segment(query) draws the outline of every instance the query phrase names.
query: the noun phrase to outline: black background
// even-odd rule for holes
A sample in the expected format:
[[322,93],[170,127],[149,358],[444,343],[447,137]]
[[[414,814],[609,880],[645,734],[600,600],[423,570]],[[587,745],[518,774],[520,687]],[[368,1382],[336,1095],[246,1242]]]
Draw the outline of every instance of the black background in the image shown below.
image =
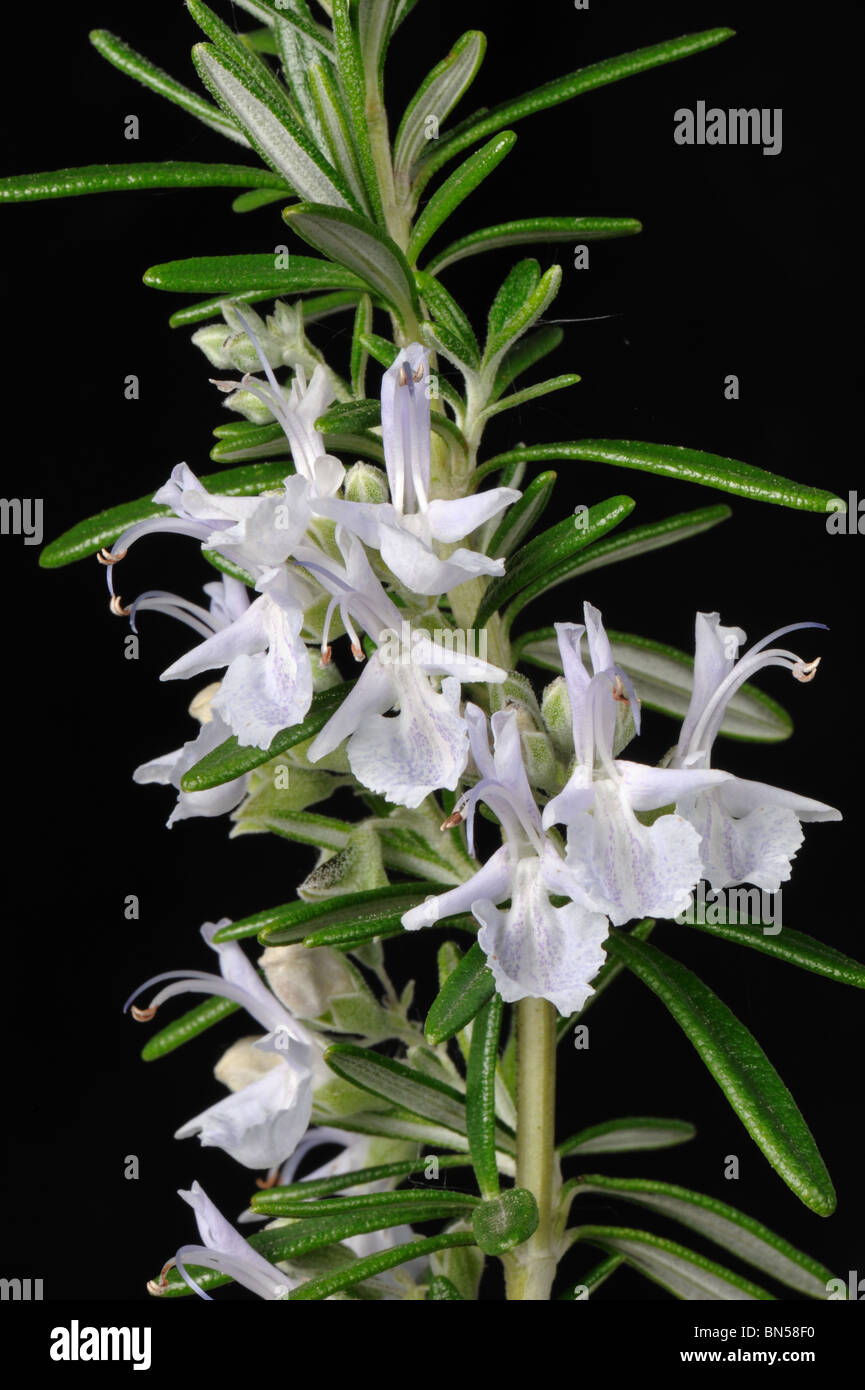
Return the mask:
[[[732,43],[520,122],[514,153],[439,236],[438,246],[471,227],[531,214],[639,216],[642,236],[592,247],[590,271],[575,271],[569,247],[540,247],[541,265],[561,260],[564,285],[548,316],[568,320],[565,343],[534,377],[575,370],[581,385],[504,416],[488,434],[488,452],[515,442],[602,436],[680,443],[729,455],[845,495],[860,484],[857,303],[850,194],[854,107],[844,59],[862,38],[853,5],[831,6],[832,52],[781,3],[597,3],[580,13],[566,0],[526,7],[421,2],[394,43],[387,77],[393,125],[418,81],[464,28],[482,27],[491,39],[485,66],[461,114],[608,55],[721,23],[739,30]],[[212,968],[196,931],[202,920],[243,915],[290,898],[313,853],[263,835],[227,843],[225,822],[187,821],[166,832],[171,793],[130,783],[132,768],[190,736],[187,688],[158,682],[158,673],[190,643],[185,631],[150,614],[137,662],[123,659],[124,626],[107,614],[103,571],[92,561],[57,572],[39,571],[36,548],[3,536],[6,1041],[3,1094],[11,1151],[2,1275],[44,1278],[45,1299],[142,1300],[145,1281],[194,1229],[175,1191],[197,1177],[230,1216],[246,1204],[250,1179],[222,1153],[171,1139],[173,1129],[222,1093],[209,1070],[239,1029],[229,1024],[154,1066],[137,1060],[145,1034],[120,1015],[122,1000],[141,979],[169,967]],[[237,218],[228,191],[121,193],[3,210],[4,495],[44,497],[46,541],[102,506],[154,490],[180,459],[206,473],[211,429],[223,419],[204,358],[166,318],[181,301],[142,286],[146,265],[190,255],[269,250],[285,237],[276,207]],[[840,1272],[865,1269],[862,1223],[861,995],[852,990],[667,924],[654,939],[703,975],[759,1039],[795,1094],[838,1186],[838,1213],[825,1221],[806,1210],[770,1168],[659,1001],[627,977],[592,1012],[590,1052],[560,1051],[561,1133],[619,1114],[677,1115],[698,1124],[697,1141],[664,1153],[591,1161],[591,1169],[678,1181],[739,1205]],[[828,536],[823,517],[732,499],[733,517],[705,538],[602,573],[535,606],[530,625],[579,618],[583,597],[601,607],[608,624],[690,648],[695,610],[716,610],[754,639],[789,621],[825,620],[832,632],[802,637],[800,651],[825,658],[816,682],[797,687],[774,671],[761,683],[794,714],[795,738],[781,747],[718,746],[716,762],[840,806],[845,824],[810,827],[784,894],[785,922],[862,957],[856,783],[859,759],[859,536]],[[4,172],[164,158],[254,163],[254,158],[109,68],[88,45],[85,24],[113,30],[194,87],[188,52],[198,33],[182,5],[159,0],[143,8],[91,0],[82,16],[64,9],[37,35],[32,14],[18,9],[4,18],[13,82],[2,91]],[[588,464],[561,464],[557,513],[622,491],[636,498],[638,522],[726,499],[705,489]],[[680,148],[672,140],[674,110],[706,104],[784,108],[783,153],[772,159],[755,148]],[[122,592],[160,586],[193,595],[213,575],[181,539],[138,546]],[[498,252],[457,266],[443,277],[481,329],[488,304],[513,257]],[[389,947],[396,978],[418,977],[419,1010],[432,996],[430,965],[440,933]],[[597,1299],[664,1299],[662,1291],[621,1270]],[[673,740],[674,724],[649,715],[639,757],[656,759]],[[329,319],[314,336],[339,359],[347,351],[347,319]],[[636,1221],[636,1213],[595,1203],[584,1219]],[[141,921],[124,920],[124,897],[140,895]],[[740,376],[741,399],[724,400],[726,374]],[[124,400],[124,377],[140,376],[140,400]],[[728,1154],[740,1156],[740,1181],[723,1180]],[[139,115],[140,140],[124,140],[126,115]],[[140,1159],[139,1181],[122,1176],[129,1154]]]

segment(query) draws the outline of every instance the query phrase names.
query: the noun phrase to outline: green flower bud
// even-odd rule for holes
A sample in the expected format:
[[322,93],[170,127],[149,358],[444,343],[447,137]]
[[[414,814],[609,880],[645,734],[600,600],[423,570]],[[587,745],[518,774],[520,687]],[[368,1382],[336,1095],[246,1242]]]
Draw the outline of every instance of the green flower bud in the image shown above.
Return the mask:
[[551,740],[543,731],[530,730],[521,733],[521,739],[524,761],[529,782],[531,786],[539,788],[552,796],[560,789],[562,782],[559,767]]
[[349,835],[346,847],[334,853],[324,851],[317,865],[298,888],[298,895],[305,900],[316,900],[344,893],[365,891],[386,885],[388,880],[383,865],[379,837],[371,825],[366,822],[361,824]]
[[369,463],[357,462],[348,470],[344,482],[344,494],[346,499],[353,502],[382,503],[390,501],[387,477],[383,470]]
[[563,676],[558,676],[544,688],[541,699],[541,709],[543,721],[556,752],[563,758],[571,758],[574,752],[571,705],[566,683]]

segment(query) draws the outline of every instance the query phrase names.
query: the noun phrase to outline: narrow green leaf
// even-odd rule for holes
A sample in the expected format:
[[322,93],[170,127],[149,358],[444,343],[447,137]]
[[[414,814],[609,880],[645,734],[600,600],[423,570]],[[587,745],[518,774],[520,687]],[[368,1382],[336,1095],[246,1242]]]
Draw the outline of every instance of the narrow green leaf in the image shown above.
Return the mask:
[[173,1051],[239,1009],[239,1005],[231,1000],[216,996],[205,1000],[152,1036],[142,1049],[141,1056],[144,1061],[155,1060]]
[[[285,1258],[289,1260],[293,1272],[300,1276],[305,1273],[315,1276],[322,1274],[354,1269],[357,1259],[348,1247],[337,1244],[298,1254],[285,1255],[287,1233],[296,1231],[296,1226],[284,1225],[274,1229],[256,1231],[245,1239],[250,1247],[272,1263],[276,1263]],[[205,1292],[234,1282],[230,1275],[219,1273],[208,1268],[187,1264],[186,1271]],[[166,1298],[192,1296],[192,1291],[174,1266],[166,1271],[164,1286],[160,1285],[160,1296]]]
[[601,1153],[614,1153],[666,1148],[690,1141],[697,1134],[694,1126],[682,1120],[653,1117],[627,1117],[601,1123],[582,1130],[561,1143],[556,1150],[560,1157]]
[[582,217],[537,217],[506,222],[480,229],[456,240],[432,258],[427,267],[430,272],[437,274],[453,263],[483,252],[525,244],[586,242],[634,235],[642,231],[642,223],[631,218]]
[[419,293],[432,311],[436,321],[436,330],[443,326],[460,341],[461,353],[464,361],[473,368],[479,367],[481,358],[480,349],[470,322],[456,301],[438,280],[424,271],[415,271],[415,279]]
[[415,264],[424,247],[439,228],[471,193],[492,173],[511,150],[516,140],[514,133],[507,131],[495,137],[463,163],[430,198],[414,225],[406,252],[409,263]]
[[352,1196],[340,1196],[315,1200],[270,1193],[265,1204],[260,1204],[258,1194],[253,1196],[250,1203],[252,1211],[270,1216],[320,1220],[353,1212],[370,1212],[397,1209],[402,1213],[412,1210],[414,1214],[407,1220],[416,1221],[448,1219],[464,1216],[477,1205],[479,1199],[471,1194],[443,1189],[439,1190],[392,1191]]
[[329,257],[350,269],[360,281],[381,296],[394,310],[403,322],[410,322],[417,308],[417,299],[412,272],[398,246],[366,218],[347,210],[307,202],[285,209],[284,219],[302,238]]
[[365,383],[369,354],[363,340],[365,335],[371,332],[373,320],[373,305],[370,295],[363,295],[358,302],[353,325],[350,367],[352,390],[355,398],[364,398],[366,394]]
[[315,736],[346,697],[353,685],[353,681],[316,693],[313,697],[309,712],[303,721],[284,730],[275,736],[268,749],[240,745],[233,735],[184,773],[181,787],[186,791],[204,790],[221,785],[261,765],[281,753]]
[[243,42],[258,54],[264,53],[274,56],[278,56],[278,49],[273,32],[267,26],[263,26],[244,32],[242,36]]
[[561,267],[554,265],[540,279],[536,287],[526,298],[488,337],[484,355],[484,371],[496,382],[501,363],[514,342],[543,314],[558,292],[561,282]]
[[328,1298],[360,1281],[369,1279],[387,1270],[419,1258],[425,1259],[440,1251],[461,1246],[470,1246],[475,1244],[474,1236],[469,1232],[452,1231],[441,1235],[402,1244],[381,1253],[359,1259],[354,1265],[344,1271],[321,1276],[298,1287],[289,1296],[289,1300],[320,1300]]
[[354,198],[342,177],[316,148],[301,126],[284,115],[278,116],[246,86],[231,60],[222,58],[210,45],[198,44],[193,49],[193,58],[202,80],[225,108],[232,112],[263,159],[281,174],[292,189],[305,199],[348,208],[354,204]]
[[434,352],[444,357],[460,370],[467,381],[475,376],[475,369],[473,365],[473,355],[469,344],[443,322],[435,324],[424,320],[419,326],[420,340]]
[[[542,573],[519,593],[502,616],[508,629],[517,615],[534,597],[578,573],[583,574],[699,535],[729,517],[730,509],[721,505],[679,514],[661,521],[634,528],[615,537],[600,540],[571,559],[566,558],[546,576]],[[570,524],[582,530],[582,521],[591,529],[594,507],[574,518]],[[567,522],[560,525],[566,533]]]
[[[498,399],[517,377],[557,348],[563,340],[564,334],[562,328],[554,325],[545,325],[519,340],[507,351],[499,365],[490,395],[488,400],[493,401]],[[476,472],[473,479],[474,484],[488,470],[488,465],[482,465]]]
[[329,58],[333,58],[335,53],[332,36],[324,26],[316,23],[309,17],[308,12],[303,12],[298,8],[292,8],[287,4],[272,4],[267,0],[234,0],[244,9],[269,25],[288,24],[295,28],[303,38]]
[[309,70],[310,89],[320,123],[324,132],[332,163],[343,175],[353,192],[360,208],[368,215],[370,210],[369,200],[361,170],[359,166],[350,123],[344,100],[333,70],[321,63],[313,62]]
[[364,345],[375,360],[386,369],[392,365],[399,353],[398,347],[389,340],[373,333],[366,333],[362,340]]
[[362,399],[333,405],[315,421],[315,428],[323,433],[346,433],[357,432],[381,425],[381,408],[380,401],[373,399]]
[[597,1263],[587,1274],[583,1275],[580,1281],[561,1294],[557,1296],[557,1301],[586,1301],[624,1262],[624,1257],[620,1255],[611,1255]]
[[467,1131],[475,1174],[483,1199],[493,1199],[499,1196],[499,1181],[496,1152],[496,1073],[503,1004],[501,997],[495,992],[474,1018],[466,1078],[466,1107]]
[[[402,1178],[426,1171],[431,1163],[430,1157],[424,1156],[415,1159],[403,1160],[338,1174],[329,1178],[301,1180],[293,1183],[258,1192],[253,1199],[254,1208],[263,1215],[276,1214],[274,1204],[284,1198],[302,1198],[310,1199],[329,1196],[353,1188],[396,1178]],[[471,1166],[469,1156],[461,1155],[434,1155],[438,1169],[467,1168]],[[446,1188],[443,1195],[449,1195]]]
[[510,395],[505,396],[497,402],[487,406],[482,413],[483,419],[488,419],[495,415],[522,405],[532,400],[579,383],[581,379],[579,375],[571,373],[548,379]]
[[[330,58],[305,37],[293,21],[299,14],[298,0],[288,0],[283,6],[283,12],[273,25],[273,33],[284,77],[307,130],[316,146],[323,151],[328,143],[323,120],[313,93],[311,78],[313,68],[333,74]],[[338,160],[332,159],[334,166],[346,176]]]
[[833,1277],[829,1270],[757,1221],[733,1207],[704,1194],[654,1180],[613,1178],[597,1175],[586,1175],[573,1180],[573,1191],[577,1196],[587,1192],[599,1192],[616,1196],[648,1208],[683,1224],[705,1236],[766,1274],[810,1297],[825,1300],[828,1281]]
[[388,45],[391,37],[398,0],[358,0],[358,39],[362,70],[364,74],[368,92],[381,92],[383,68]]
[[804,510],[823,512],[835,493],[798,483],[743,462],[684,447],[620,440],[583,440],[518,448],[498,457],[497,461],[550,461],[570,459],[600,462],[657,474],[718,489],[753,500]]
[[486,962],[486,955],[476,941],[459,961],[442,986],[428,1013],[425,1024],[425,1036],[432,1046],[445,1042],[466,1027],[495,994],[494,978]]
[[266,945],[283,945],[302,940],[310,934],[311,928],[342,927],[363,923],[371,923],[399,912],[405,912],[428,896],[430,885],[425,882],[388,885],[356,893],[342,894],[316,902],[294,901],[252,915],[219,929],[213,939],[218,944],[254,936],[266,937]]
[[[693,685],[693,658],[673,647],[643,637],[611,630],[608,634],[616,663],[622,667],[632,679],[641,702],[645,707],[681,719],[687,711]],[[744,741],[776,742],[789,738],[793,727],[791,718],[777,702],[752,685],[744,684],[734,695],[728,704],[720,731],[723,736]],[[545,628],[522,634],[513,642],[514,663],[526,662],[546,670],[560,673],[562,669],[554,628]]]
[[459,132],[439,142],[421,162],[417,184],[422,186],[434,172],[463,149],[528,115],[561,103],[585,92],[701,51],[716,45],[733,36],[732,29],[716,28],[643,48],[611,59],[607,59],[547,83],[522,96],[500,104],[475,123],[466,122]]
[[278,175],[251,166],[168,161],[111,165],[93,165],[44,173],[11,176],[0,180],[0,200],[19,202],[119,191],[158,188],[254,187],[272,183],[273,188],[279,186],[286,197],[290,193]]
[[[331,294],[319,294],[303,301],[304,321],[309,323],[356,305],[360,290],[339,290]],[[169,327],[181,327],[219,316],[225,295],[177,310],[169,318]],[[232,302],[256,303],[273,296],[273,291],[253,291],[231,294]]]
[[[151,517],[171,515],[170,509],[154,503],[150,495],[115,506],[77,524],[46,546],[40,554],[40,567],[57,568],[85,557],[112,543],[130,526]],[[250,465],[200,477],[202,487],[230,496],[252,496],[278,485],[292,469],[284,462]]]
[[509,272],[496,294],[488,315],[487,340],[489,344],[506,328],[511,319],[519,313],[530,296],[536,289],[541,277],[540,266],[536,259],[530,257],[517,262]]
[[[327,1048],[324,1060],[336,1073],[354,1085],[386,1100],[408,1114],[462,1136],[467,1136],[465,1097],[460,1091],[440,1080],[373,1051],[343,1042]],[[513,1153],[513,1131],[498,1121],[496,1127],[496,1144],[507,1153]]]
[[262,816],[253,826],[242,821],[231,831],[231,836],[269,831],[291,841],[334,851],[345,849],[354,826],[343,820],[310,812],[294,811]]
[[245,291],[255,291],[262,298],[312,290],[347,289],[364,290],[363,282],[344,266],[316,258],[290,254],[286,268],[277,268],[275,254],[199,257],[159,264],[149,268],[144,275],[144,283],[154,288],[173,292],[218,294],[228,298],[242,298]]
[[865,988],[865,964],[847,956],[819,940],[783,925],[778,935],[766,934],[765,925],[759,923],[759,912],[755,913],[756,920],[753,924],[746,919],[754,897],[759,906],[760,889],[741,887],[726,889],[727,911],[731,908],[738,916],[738,922],[712,923],[686,920],[685,924],[717,938],[745,946],[827,978],[859,988]]
[[234,198],[231,205],[232,211],[238,214],[245,214],[273,204],[277,202],[283,202],[290,196],[290,190],[259,187],[241,194]]
[[203,558],[220,572],[238,580],[252,589],[255,585],[255,577],[235,563],[222,556],[217,552],[203,548],[201,552]]
[[[345,97],[354,145],[368,200],[375,220],[382,228],[387,225],[381,198],[378,171],[373,157],[369,131],[370,113],[367,108],[367,91],[358,36],[353,25],[349,0],[333,0],[331,9],[336,46],[336,59],[340,86]],[[307,196],[310,202],[325,202],[330,200]]]
[[486,553],[494,557],[508,557],[541,517],[549,504],[557,478],[553,471],[539,474],[526,489],[518,502],[511,506],[484,548]]
[[623,960],[626,966],[661,999],[699,1054],[754,1140],[792,1191],[818,1215],[829,1215],[836,1206],[835,1192],[820,1153],[795,1101],[758,1043],[730,1010],[695,974],[654,947],[616,934],[604,944],[608,953]]
[[248,146],[248,141],[233,119],[173,78],[118,37],[103,29],[94,29],[89,36],[90,41],[103,58],[125,74],[194,116],[206,125],[239,144]]
[[[468,1139],[464,1133],[458,1133],[446,1127],[428,1122],[402,1109],[382,1110],[376,1109],[368,1112],[352,1112],[346,1116],[339,1114],[339,1127],[353,1133],[360,1133],[422,1144],[439,1152],[443,1150],[455,1150],[468,1156]],[[500,1160],[503,1170],[513,1169],[513,1159],[505,1154]],[[323,1113],[316,1117],[319,1123],[331,1123],[333,1118],[330,1114]]]
[[344,1079],[364,1090],[381,1097],[416,1116],[462,1134],[466,1134],[465,1097],[453,1087],[444,1082],[378,1053],[346,1043],[338,1043],[328,1048],[324,1056],[329,1067]]
[[217,46],[213,53],[226,63],[230,62],[238,79],[242,81],[248,95],[264,105],[274,118],[285,124],[294,124],[297,113],[290,100],[286,91],[264,59],[201,0],[185,0],[187,9],[204,33]]
[[750,1281],[718,1264],[678,1244],[641,1230],[606,1226],[582,1226],[573,1233],[573,1239],[588,1242],[610,1252],[622,1254],[631,1266],[682,1301],[775,1301],[772,1295]]
[[576,528],[573,518],[567,518],[533,539],[515,553],[505,575],[491,583],[485,593],[474,621],[478,627],[483,627],[492,615],[505,604],[509,604],[508,614],[511,618],[534,597],[569,578],[574,569],[579,551],[621,523],[635,506],[634,500],[624,496],[616,496],[589,509],[584,527]]
[[397,181],[407,181],[413,166],[427,142],[428,120],[431,115],[434,119],[436,132],[471,84],[482,62],[486,46],[486,37],[480,31],[468,31],[460,37],[446,57],[434,67],[421,84],[405,111],[394,141],[394,173]]

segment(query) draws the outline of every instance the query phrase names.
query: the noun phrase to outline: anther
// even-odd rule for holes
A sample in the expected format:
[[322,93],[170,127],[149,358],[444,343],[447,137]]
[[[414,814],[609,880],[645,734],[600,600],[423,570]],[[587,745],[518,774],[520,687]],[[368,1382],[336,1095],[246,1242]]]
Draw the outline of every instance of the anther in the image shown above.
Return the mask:
[[630,698],[626,695],[624,686],[620,676],[616,674],[613,685],[612,692],[614,700],[624,703],[630,703]]
[[819,657],[809,662],[797,661],[792,668],[792,674],[795,679],[803,683],[806,683],[812,680],[820,663],[821,658]]
[[268,1190],[274,1187],[277,1183],[279,1176],[279,1169],[275,1167],[266,1178],[255,1178],[257,1188],[261,1190]]
[[442,832],[449,830],[463,823],[464,817],[460,811],[455,811],[442,823],[440,828]]
[[331,659],[332,649],[328,643],[327,645],[322,645],[320,658],[322,667],[328,665]]
[[165,1264],[160,1272],[159,1280],[149,1280],[147,1283],[147,1289],[149,1293],[156,1295],[161,1295],[167,1287],[167,1282],[166,1275],[167,1271],[175,1265],[175,1260],[171,1259]]
[[424,373],[424,365],[422,361],[418,366],[413,374],[413,379],[417,384],[422,380]]
[[365,654],[362,647],[356,643],[352,643],[351,648],[352,654],[356,662],[361,662],[365,660]]
[[115,553],[110,551],[107,547],[103,547],[97,554],[96,559],[103,565],[110,566],[122,560],[127,554],[127,550],[119,551]]
[[136,1022],[149,1022],[155,1017],[157,1010],[157,1006],[152,1006],[142,1009],[132,1004],[130,1011]]
[[398,384],[401,386],[406,386],[408,381],[407,375],[404,366],[401,366],[398,375]]
[[114,593],[111,598],[109,604],[110,611],[116,616],[127,617],[131,612],[131,608],[127,608],[123,606],[120,596]]

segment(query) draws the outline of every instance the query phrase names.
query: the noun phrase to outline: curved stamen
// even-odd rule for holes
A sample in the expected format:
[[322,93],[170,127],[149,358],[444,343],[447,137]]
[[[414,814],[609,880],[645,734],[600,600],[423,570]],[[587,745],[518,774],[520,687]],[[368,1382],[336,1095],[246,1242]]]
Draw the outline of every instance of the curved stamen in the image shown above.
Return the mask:
[[104,565],[112,565],[120,561],[126,557],[127,551],[124,549],[114,554],[106,548],[108,547],[102,547],[99,551],[96,556],[98,562]]
[[190,600],[166,591],[152,590],[143,592],[132,604],[129,610],[132,630],[137,633],[136,620],[138,610],[160,612],[187,625],[206,639],[214,635],[218,628],[212,613]]
[[776,630],[750,648],[736,663],[707,702],[693,730],[685,756],[689,756],[698,751],[709,752],[720,727],[726,707],[736,692],[747,679],[761,669],[772,666],[779,666],[790,670],[797,680],[810,680],[816,672],[816,663],[803,661],[795,652],[780,648],[768,648],[769,642],[790,632],[810,628],[828,630],[825,624],[808,622],[789,625]]
[[180,517],[155,517],[135,524],[127,529],[114,543],[110,551],[104,548],[97,558],[106,568],[106,575],[110,592],[114,594],[113,570],[116,563],[127,555],[129,547],[144,535],[160,532],[185,535],[196,540],[205,541],[215,529],[221,529],[234,523],[229,522],[204,524]]
[[112,593],[109,603],[109,609],[114,616],[127,617],[131,615],[132,608],[123,606],[120,594]]

